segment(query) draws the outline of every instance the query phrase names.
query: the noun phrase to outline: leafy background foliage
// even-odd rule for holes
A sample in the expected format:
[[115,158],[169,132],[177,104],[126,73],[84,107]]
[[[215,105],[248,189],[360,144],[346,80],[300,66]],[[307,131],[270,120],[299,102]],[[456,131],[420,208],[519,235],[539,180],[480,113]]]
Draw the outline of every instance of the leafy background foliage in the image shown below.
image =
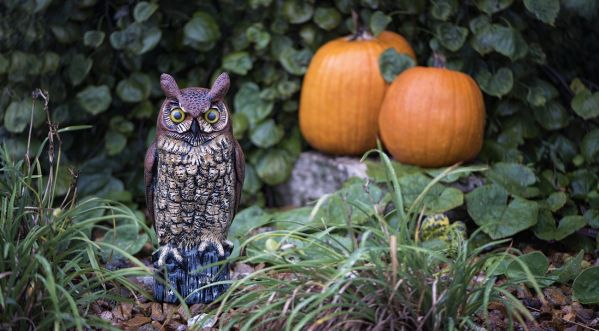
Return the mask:
[[[79,193],[116,199],[133,207],[143,204],[142,154],[153,137],[155,116],[162,99],[158,76],[165,71],[175,76],[181,86],[207,86],[220,71],[230,71],[234,85],[228,98],[234,112],[234,131],[246,152],[247,162],[244,202],[264,204],[268,187],[286,180],[299,153],[306,148],[297,126],[298,98],[302,77],[314,52],[326,41],[351,33],[353,27],[349,15],[351,8],[357,9],[362,19],[375,34],[385,29],[399,32],[410,40],[421,64],[430,63],[433,50],[445,54],[450,68],[470,73],[484,90],[487,108],[486,141],[479,159],[493,164],[484,185],[463,196],[439,187],[437,193],[448,195],[451,207],[466,203],[469,216],[493,239],[502,238],[532,227],[537,237],[546,240],[564,240],[584,226],[599,227],[599,125],[599,86],[590,79],[599,76],[599,67],[593,59],[599,48],[599,36],[595,25],[599,4],[592,0],[481,0],[469,1],[445,0],[397,1],[361,0],[311,1],[285,0],[132,2],[128,1],[97,1],[5,0],[0,5],[0,83],[3,88],[0,103],[0,136],[14,156],[24,155],[33,88],[42,87],[50,92],[52,117],[63,126],[73,124],[94,124],[93,129],[63,136],[63,162],[80,170]],[[409,65],[407,58],[387,51],[381,59],[381,69],[388,80]],[[45,137],[44,115],[39,104],[34,106],[34,146]],[[400,179],[419,187],[427,177],[420,174]],[[65,192],[69,179],[66,165],[59,180]]]

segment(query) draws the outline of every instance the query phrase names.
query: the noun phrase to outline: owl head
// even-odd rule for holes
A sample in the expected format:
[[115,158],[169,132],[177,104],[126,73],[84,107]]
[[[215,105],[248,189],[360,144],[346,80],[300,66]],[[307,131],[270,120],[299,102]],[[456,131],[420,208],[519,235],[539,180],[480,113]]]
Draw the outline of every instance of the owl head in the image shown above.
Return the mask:
[[157,128],[159,133],[184,141],[194,146],[202,144],[221,134],[231,131],[230,115],[224,102],[224,98],[229,88],[230,81],[227,73],[223,72],[217,78],[210,89],[195,87],[180,89],[173,77],[168,74],[162,73],[160,82],[161,88],[165,94],[166,98],[162,105],[157,121]]

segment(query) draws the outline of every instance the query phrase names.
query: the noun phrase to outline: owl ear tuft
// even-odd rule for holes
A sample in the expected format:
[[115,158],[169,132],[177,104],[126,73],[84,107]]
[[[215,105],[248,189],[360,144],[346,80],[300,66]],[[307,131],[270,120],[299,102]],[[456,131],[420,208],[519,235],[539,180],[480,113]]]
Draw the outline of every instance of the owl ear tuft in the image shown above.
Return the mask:
[[225,71],[217,77],[212,86],[209,92],[209,99],[212,101],[219,101],[223,100],[225,96],[228,91],[230,84],[230,80],[228,75]]
[[181,95],[180,89],[179,88],[175,80],[171,75],[164,73],[162,73],[160,78],[160,82],[161,88],[165,94],[166,97],[171,98],[179,99]]

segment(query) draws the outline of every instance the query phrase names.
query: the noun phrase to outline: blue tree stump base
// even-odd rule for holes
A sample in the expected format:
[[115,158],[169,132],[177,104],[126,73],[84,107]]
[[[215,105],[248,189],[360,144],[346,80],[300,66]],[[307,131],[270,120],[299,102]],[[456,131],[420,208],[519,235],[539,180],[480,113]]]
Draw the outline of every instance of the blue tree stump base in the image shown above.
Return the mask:
[[[179,263],[172,257],[168,257],[162,268],[158,268],[157,263],[159,255],[159,250],[152,255],[152,260],[156,275],[154,283],[154,297],[155,301],[168,303],[178,303],[179,301],[173,290],[174,289],[184,298],[187,304],[210,303],[227,290],[229,286],[228,284],[221,284],[212,286],[199,290],[202,287],[216,282],[230,280],[229,265],[225,264],[204,267],[225,260],[232,253],[230,248],[225,247],[225,256],[220,256],[214,245],[209,245],[204,252],[199,252],[196,247],[189,249],[178,249],[184,259]],[[170,287],[158,280],[160,278],[166,280]]]

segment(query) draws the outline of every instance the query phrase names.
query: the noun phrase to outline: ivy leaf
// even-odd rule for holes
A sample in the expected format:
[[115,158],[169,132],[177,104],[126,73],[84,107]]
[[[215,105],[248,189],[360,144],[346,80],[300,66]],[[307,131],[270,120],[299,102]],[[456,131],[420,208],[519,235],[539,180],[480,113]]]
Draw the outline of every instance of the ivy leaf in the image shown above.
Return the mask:
[[596,184],[598,180],[598,176],[593,172],[588,169],[584,168],[569,173],[570,185],[570,189],[571,197],[579,199],[584,199],[593,189]]
[[129,78],[122,80],[117,84],[116,91],[120,99],[126,102],[130,103],[134,103],[141,102],[149,96],[150,92],[151,85],[150,78],[146,75],[139,73],[133,73]]
[[495,74],[491,74],[488,70],[484,69],[478,72],[475,78],[477,82],[483,91],[488,94],[500,98],[508,93],[512,90],[513,86],[513,73],[509,68],[503,67],[498,70]]
[[77,101],[82,108],[89,113],[93,115],[96,115],[103,112],[108,109],[112,101],[111,93],[107,85],[102,85],[98,86],[90,85],[76,95]]
[[233,134],[236,139],[241,140],[244,136],[245,133],[249,126],[249,121],[244,113],[239,112],[235,112],[233,115],[233,119],[232,126]]
[[77,25],[69,21],[65,24],[55,25],[51,25],[50,28],[54,36],[58,41],[59,43],[66,44],[72,43],[80,39],[79,30]]
[[572,100],[571,105],[574,111],[581,117],[586,120],[594,118],[599,116],[599,91],[592,94],[588,91],[583,91],[582,93],[578,93]]
[[258,193],[262,187],[262,183],[255,170],[254,166],[251,164],[246,164],[245,170],[245,174],[243,186],[243,191],[253,195]]
[[572,285],[573,294],[576,300],[583,304],[595,304],[599,303],[599,266],[595,266],[585,270],[576,277]]
[[514,28],[502,26],[498,24],[491,24],[484,27],[473,36],[472,41],[472,45],[475,50],[482,55],[486,55],[493,50],[503,55],[508,57],[513,61],[523,58],[528,53],[528,47],[526,42],[519,31],[515,30]]
[[297,50],[293,48],[285,48],[280,55],[279,60],[284,69],[288,72],[294,75],[303,75],[306,71],[309,63],[312,57],[312,52],[308,49]]
[[527,10],[533,14],[536,18],[548,24],[553,25],[559,13],[560,9],[560,0],[524,0],[524,4]]
[[286,98],[290,98],[293,94],[300,90],[301,86],[300,82],[295,80],[284,80],[277,83],[276,89],[278,93],[279,96],[282,96]]
[[314,9],[312,4],[308,2],[299,0],[286,0],[283,5],[283,14],[289,23],[296,24],[304,23],[311,19],[314,12]]
[[218,25],[212,16],[206,13],[202,12],[196,12],[191,20],[186,23],[183,29],[185,37],[193,41],[203,43],[208,43],[216,41],[220,38],[220,30]]
[[70,81],[74,86],[79,85],[85,78],[88,74],[92,67],[93,63],[92,59],[88,58],[81,54],[76,54],[71,60],[67,70],[67,74]]
[[537,121],[544,129],[549,130],[557,130],[566,127],[570,122],[570,116],[565,108],[558,101],[551,100],[543,106],[539,107],[534,107],[533,112],[534,116]]
[[[107,231],[101,241],[118,247],[130,254],[135,254],[140,251],[149,239],[148,235],[145,233],[141,235],[139,233],[139,226],[136,224],[124,224],[115,227]],[[101,250],[101,255],[106,262],[112,258],[120,256],[118,252],[108,248]]]
[[290,175],[293,167],[293,161],[285,150],[274,148],[266,150],[265,154],[255,163],[256,172],[259,178],[269,185],[275,185],[283,183]]
[[513,0],[475,0],[474,2],[477,7],[482,11],[490,15],[505,9],[509,7],[513,2]]
[[413,58],[405,54],[397,52],[394,48],[389,48],[382,53],[379,59],[379,66],[381,73],[383,77],[387,83],[392,83],[396,76],[397,76],[405,70],[412,67],[416,65],[416,64]]
[[141,1],[136,5],[134,9],[133,16],[135,21],[140,23],[145,21],[150,18],[155,11],[159,8],[157,4],[153,3],[149,3],[144,1]]
[[246,36],[249,41],[255,44],[255,48],[258,50],[263,49],[270,43],[271,37],[269,33],[265,31],[264,26],[260,23],[256,23],[249,27],[246,32]]
[[31,109],[27,102],[24,100],[22,101],[14,101],[10,103],[8,107],[4,116],[4,126],[9,132],[18,133],[23,132],[29,124],[31,113]]
[[556,226],[554,218],[548,210],[542,210],[539,214],[538,222],[534,229],[535,235],[544,240],[562,240],[585,226],[587,222],[583,216],[577,215],[572,215],[563,217]]
[[511,194],[524,197],[530,197],[535,195],[539,191],[529,187],[537,182],[536,177],[532,169],[520,164],[514,163],[499,162],[492,166],[492,167],[487,173],[487,177],[494,182],[500,185],[504,188]]
[[250,231],[267,223],[271,220],[271,216],[265,211],[261,208],[255,205],[248,208],[244,209],[240,211],[236,214],[234,219],[231,224],[229,231],[228,238],[237,238],[239,239],[247,235]]
[[545,105],[545,104],[559,95],[558,90],[549,83],[540,79],[536,78],[528,83],[529,87],[526,97],[526,101],[533,107],[541,107]]
[[468,34],[468,29],[463,27],[457,26],[447,22],[443,22],[436,27],[436,35],[441,44],[449,50],[454,52],[460,49],[464,43]]
[[[439,184],[435,184],[424,197],[421,202],[425,209],[425,213],[439,213],[447,211],[457,207],[463,204],[463,193],[457,189],[453,188],[447,188]],[[415,203],[417,198],[431,181],[431,179],[421,173],[416,173],[414,174],[404,176],[399,179],[400,186],[402,187],[402,193],[406,205],[411,206]],[[414,209],[418,209],[422,206],[413,206]]]
[[427,210],[430,213],[442,213],[453,209],[463,205],[464,201],[464,197],[463,192],[458,189],[450,187],[446,187],[439,195],[426,200]]
[[153,27],[148,29],[143,29],[140,38],[140,43],[139,47],[133,47],[132,50],[136,55],[140,55],[145,53],[151,50],[158,44],[160,40],[162,35],[162,31],[157,27]]
[[93,48],[96,48],[100,46],[104,40],[106,34],[102,31],[94,30],[89,30],[91,31],[87,31],[84,35],[83,41],[85,46]]
[[566,284],[573,279],[580,273],[581,269],[581,265],[583,260],[584,253],[582,249],[576,256],[571,258],[561,267],[553,272],[558,275],[558,281],[563,284]]
[[574,233],[586,225],[586,220],[583,216],[577,215],[569,215],[571,216],[566,216],[560,219],[557,230],[555,236],[555,240],[561,240]]
[[125,134],[130,134],[134,131],[135,127],[133,123],[134,122],[129,121],[122,116],[118,116],[112,117],[110,121],[110,128],[115,131],[118,132]]
[[[538,251],[533,251],[533,252],[522,255],[517,258],[528,267],[530,273],[536,277],[541,277],[545,275],[548,270],[549,266],[549,262],[546,256],[542,252]],[[513,261],[508,264],[506,271],[506,276],[513,279],[526,279],[527,277],[526,273],[518,261]]]
[[497,185],[490,184],[480,187],[471,192],[466,195],[467,209],[468,213],[477,225],[481,227],[483,232],[487,234],[493,239],[499,239],[511,236],[536,224],[538,215],[538,206],[535,202],[516,197],[508,203],[508,191]]
[[114,131],[107,131],[105,139],[105,147],[108,155],[115,155],[120,153],[125,147],[127,142],[127,137],[122,134],[118,132]]
[[457,1],[453,0],[440,0],[436,1],[433,1],[431,9],[431,14],[434,18],[439,20],[444,21],[448,20],[455,12],[457,8]]
[[555,239],[555,233],[557,229],[555,219],[552,214],[548,209],[541,209],[538,214],[538,220],[536,224],[533,229],[535,236],[543,240],[550,241]]
[[469,25],[470,30],[473,34],[477,34],[478,33],[490,25],[490,20],[488,16],[484,15],[480,15],[470,20]]
[[253,63],[251,58],[248,52],[242,51],[240,52],[234,52],[227,55],[223,58],[223,68],[230,71],[240,75],[247,75],[248,71],[252,69]]
[[270,119],[257,126],[251,131],[250,136],[251,141],[257,146],[263,148],[268,148],[273,146],[279,142],[283,138],[284,134],[284,130],[279,126],[277,126],[273,119]]
[[382,31],[384,31],[388,24],[392,21],[391,17],[387,15],[380,11],[376,11],[370,16],[369,23],[369,27],[374,36],[378,36]]
[[109,38],[111,46],[115,49],[119,50],[124,48],[127,44],[128,40],[126,31],[115,31],[110,34],[110,38]]
[[599,155],[599,129],[594,129],[586,134],[582,140],[581,147],[581,152],[588,164],[590,164],[598,161]]
[[582,81],[578,78],[574,78],[570,84],[569,86],[573,93],[574,92],[576,94],[586,92],[584,91],[588,91],[588,89]]
[[251,129],[261,122],[271,114],[274,106],[274,102],[263,100],[260,96],[260,88],[253,82],[243,83],[234,98],[234,104],[236,112],[243,113],[247,118]]
[[335,8],[331,7],[318,7],[315,12],[313,19],[317,26],[326,31],[330,31],[336,28],[340,23],[342,18],[339,12]]
[[567,195],[563,192],[554,192],[547,197],[546,202],[548,206],[549,209],[554,212],[558,211],[560,209],[566,204],[567,200]]
[[584,213],[583,217],[585,217],[587,224],[593,228],[599,228],[599,210],[595,209],[589,209]]
[[312,218],[315,226],[322,226],[322,220],[327,220],[329,226],[341,225],[349,218],[353,224],[360,224],[366,221],[375,214],[375,210],[384,209],[384,207],[390,200],[390,195],[373,183],[363,179],[353,178],[344,183],[342,188],[327,198]]

